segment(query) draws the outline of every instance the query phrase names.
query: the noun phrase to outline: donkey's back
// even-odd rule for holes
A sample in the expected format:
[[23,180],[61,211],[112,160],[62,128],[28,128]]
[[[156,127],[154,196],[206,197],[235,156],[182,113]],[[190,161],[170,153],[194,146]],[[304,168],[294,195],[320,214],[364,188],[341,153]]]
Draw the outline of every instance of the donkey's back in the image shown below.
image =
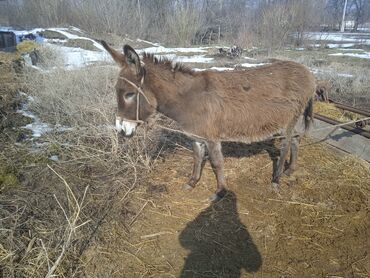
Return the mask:
[[305,66],[289,61],[279,61],[272,64],[257,68],[228,72],[205,71],[200,75],[207,80],[207,86],[198,92],[192,91],[194,101],[188,106],[193,112],[189,111],[189,115],[201,115],[202,121],[189,121],[192,126],[185,126],[184,128],[203,137],[217,140],[240,141],[249,142],[261,140],[288,128],[296,123],[298,118],[304,111],[315,93],[315,80],[313,75]]

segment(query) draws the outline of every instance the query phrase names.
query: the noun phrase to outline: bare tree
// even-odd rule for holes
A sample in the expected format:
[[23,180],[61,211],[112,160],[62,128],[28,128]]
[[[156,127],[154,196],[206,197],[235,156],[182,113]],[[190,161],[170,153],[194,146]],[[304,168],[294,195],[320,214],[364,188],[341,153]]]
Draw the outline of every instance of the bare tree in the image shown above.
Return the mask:
[[341,23],[341,27],[340,31],[343,32],[345,31],[345,21],[347,6],[348,0],[345,0],[344,6],[343,9],[342,19]]
[[369,1],[361,0],[354,0],[352,1],[354,25],[353,26],[353,31],[357,31],[359,24],[363,23],[364,18],[366,9],[365,9],[366,7],[364,6],[369,5],[368,2]]
[[[175,44],[183,44],[205,42],[195,39],[199,33],[212,30],[211,35],[217,39],[207,40],[208,44],[222,40],[229,42],[246,41],[269,45],[273,48],[280,47],[287,41],[291,32],[296,32],[298,36],[298,44],[302,44],[304,31],[320,25],[321,20],[319,16],[323,5],[327,0],[313,0],[309,1],[297,0],[112,0],[108,1],[104,0],[8,0],[9,6],[4,14],[9,15],[9,24],[27,27],[49,27],[73,25],[90,32],[101,33],[113,33],[117,35],[128,35],[145,39],[168,42]],[[329,0],[334,3],[342,2],[345,0]],[[337,3],[332,7],[338,7]],[[259,43],[254,41],[259,39]]]

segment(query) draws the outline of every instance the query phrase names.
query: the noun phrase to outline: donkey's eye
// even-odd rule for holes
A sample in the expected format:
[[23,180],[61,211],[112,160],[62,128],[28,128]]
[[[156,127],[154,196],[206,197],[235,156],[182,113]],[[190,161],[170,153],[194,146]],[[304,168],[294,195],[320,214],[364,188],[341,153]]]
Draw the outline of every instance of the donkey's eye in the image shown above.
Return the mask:
[[135,93],[134,92],[130,92],[125,95],[125,99],[130,99],[134,97],[135,95]]

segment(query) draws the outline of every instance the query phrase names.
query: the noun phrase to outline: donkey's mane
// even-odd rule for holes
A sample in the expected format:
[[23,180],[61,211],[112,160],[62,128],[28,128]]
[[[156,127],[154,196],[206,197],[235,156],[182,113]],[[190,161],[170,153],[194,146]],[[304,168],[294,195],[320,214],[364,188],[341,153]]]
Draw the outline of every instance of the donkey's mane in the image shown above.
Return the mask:
[[159,58],[154,55],[154,54],[145,52],[142,54],[144,63],[151,63],[155,65],[158,65],[163,66],[170,70],[174,72],[180,72],[190,74],[194,74],[194,70],[185,65],[180,62],[178,62],[174,63],[173,60],[163,56]]

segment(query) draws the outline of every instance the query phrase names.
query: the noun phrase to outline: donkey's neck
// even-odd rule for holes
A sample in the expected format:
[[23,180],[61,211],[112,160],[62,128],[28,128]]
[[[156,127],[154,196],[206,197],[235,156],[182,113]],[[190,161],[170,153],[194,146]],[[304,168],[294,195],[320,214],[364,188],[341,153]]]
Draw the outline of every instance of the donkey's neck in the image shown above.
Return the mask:
[[181,124],[183,116],[181,112],[186,104],[186,100],[189,96],[189,92],[191,92],[196,79],[190,71],[184,72],[180,71],[173,71],[169,65],[165,64],[152,64],[146,62],[146,83],[150,91],[155,95],[157,102],[157,110],[161,113]]

